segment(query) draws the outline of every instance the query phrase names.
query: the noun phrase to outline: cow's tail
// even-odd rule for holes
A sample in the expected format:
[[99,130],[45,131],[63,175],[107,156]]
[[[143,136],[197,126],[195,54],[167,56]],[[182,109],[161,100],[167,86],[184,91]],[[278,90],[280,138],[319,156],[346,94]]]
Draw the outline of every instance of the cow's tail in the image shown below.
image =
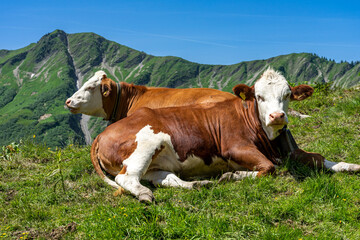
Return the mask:
[[100,160],[98,157],[98,137],[96,137],[96,138],[93,142],[91,149],[91,160],[97,174],[107,183],[113,187],[117,189],[119,189],[120,186],[114,181],[108,178],[104,173],[101,167],[99,162]]

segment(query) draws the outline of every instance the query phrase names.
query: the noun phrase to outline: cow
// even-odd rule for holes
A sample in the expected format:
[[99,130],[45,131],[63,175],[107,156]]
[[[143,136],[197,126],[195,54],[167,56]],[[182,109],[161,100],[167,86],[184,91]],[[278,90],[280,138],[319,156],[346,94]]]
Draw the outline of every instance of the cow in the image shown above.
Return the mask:
[[[275,173],[275,167],[279,162],[280,155],[277,150],[276,139],[281,133],[288,122],[287,113],[288,105],[291,100],[303,100],[312,95],[314,89],[307,85],[302,85],[290,87],[283,75],[269,68],[252,87],[242,84],[236,85],[233,89],[236,98],[214,103],[209,106],[198,104],[182,107],[172,107],[156,109],[141,108],[129,116],[108,126],[94,141],[91,148],[91,159],[97,173],[106,182],[115,188],[124,189],[134,195],[141,201],[150,202],[154,199],[152,191],[141,184],[140,179],[149,181],[156,186],[191,188],[208,184],[209,180],[184,181],[196,177],[207,177],[225,173],[220,179],[233,179],[238,180],[248,177],[255,178]],[[329,161],[319,154],[315,153],[309,153],[297,148],[293,153],[304,163],[316,167],[329,169],[335,172],[342,171],[360,171],[360,164],[338,163]],[[115,177],[114,181],[104,175],[103,170]]]
[[179,89],[165,88],[158,88],[141,86],[125,83],[126,82],[116,83],[107,77],[104,71],[97,71],[79,90],[66,100],[65,104],[72,113],[81,113],[92,116],[101,117],[112,122],[114,122],[132,114],[136,110],[142,107],[157,108],[175,106],[181,106],[195,104],[207,104],[236,98],[233,94],[214,89],[204,88]]

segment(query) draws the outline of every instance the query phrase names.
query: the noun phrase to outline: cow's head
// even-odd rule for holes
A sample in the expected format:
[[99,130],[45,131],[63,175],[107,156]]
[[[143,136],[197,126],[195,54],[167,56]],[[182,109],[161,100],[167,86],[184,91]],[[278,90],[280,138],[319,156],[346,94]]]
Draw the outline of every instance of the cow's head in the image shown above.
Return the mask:
[[303,100],[312,95],[313,91],[313,88],[307,85],[301,85],[294,87],[289,86],[285,78],[279,73],[269,68],[269,69],[265,71],[259,80],[251,87],[243,84],[239,84],[234,87],[233,91],[236,95],[244,100],[253,100],[255,97],[259,116],[262,127],[270,140],[274,139],[280,134],[280,130],[288,123],[288,119],[287,114],[289,102],[292,100]]
[[71,112],[75,114],[78,113],[82,113],[88,115],[106,118],[107,116],[104,109],[103,104],[103,98],[108,97],[111,91],[111,80],[107,78],[104,71],[97,71],[88,81],[84,83],[82,87],[69,98],[64,102]]

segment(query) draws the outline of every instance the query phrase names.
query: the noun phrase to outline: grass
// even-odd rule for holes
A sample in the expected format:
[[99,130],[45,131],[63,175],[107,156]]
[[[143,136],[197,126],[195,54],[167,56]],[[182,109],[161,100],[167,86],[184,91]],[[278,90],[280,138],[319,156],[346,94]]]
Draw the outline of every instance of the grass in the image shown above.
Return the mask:
[[[69,145],[62,149],[50,149],[45,145],[34,144],[34,138],[3,148],[0,163],[0,238],[9,239],[360,239],[360,186],[359,175],[340,173],[333,174],[323,171],[314,171],[295,162],[287,161],[278,169],[276,175],[255,179],[246,179],[240,182],[231,182],[193,190],[169,188],[155,188],[146,183],[153,191],[157,202],[149,205],[142,204],[128,194],[120,197],[113,197],[113,189],[103,183],[95,173],[89,157],[90,147]],[[291,104],[291,108],[312,116],[304,120],[290,118],[290,127],[301,148],[322,153],[330,160],[351,162],[360,164],[360,130],[359,126],[360,98],[359,90],[318,91],[310,100]]]

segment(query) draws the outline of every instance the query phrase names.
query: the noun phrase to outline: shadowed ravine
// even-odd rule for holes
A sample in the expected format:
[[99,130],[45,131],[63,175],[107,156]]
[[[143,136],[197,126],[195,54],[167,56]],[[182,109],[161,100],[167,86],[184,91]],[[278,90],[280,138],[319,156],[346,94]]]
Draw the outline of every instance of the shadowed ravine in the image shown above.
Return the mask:
[[[81,129],[84,135],[85,141],[87,145],[89,145],[93,142],[92,141],[91,135],[88,128],[88,123],[90,119],[90,116],[82,114],[80,122]],[[67,50],[71,60],[71,64],[72,64],[75,71],[76,79],[76,84],[77,90],[82,87],[83,81],[83,77],[80,72],[80,70],[76,68],[76,63],[75,65],[74,57],[71,52],[69,42],[67,34]]]

